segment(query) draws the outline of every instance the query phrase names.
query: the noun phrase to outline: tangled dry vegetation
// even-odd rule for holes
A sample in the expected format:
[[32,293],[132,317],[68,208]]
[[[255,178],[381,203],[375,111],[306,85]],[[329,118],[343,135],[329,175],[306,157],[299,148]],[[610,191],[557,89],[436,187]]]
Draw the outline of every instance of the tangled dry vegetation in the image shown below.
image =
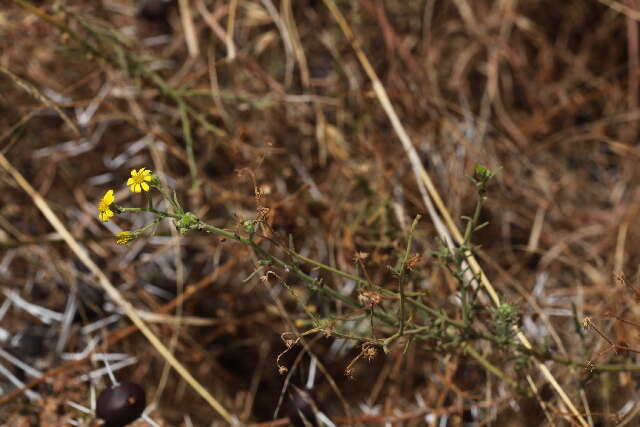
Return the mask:
[[[321,419],[311,424],[438,426],[637,425],[640,408],[637,381],[640,322],[640,281],[637,216],[640,207],[638,125],[640,3],[602,0],[179,0],[154,9],[160,1],[3,0],[0,11],[0,421],[9,426],[92,425],[91,395],[111,384],[109,376],[143,385],[150,405],[136,425],[225,425],[230,419],[244,425],[304,425],[290,406],[309,407],[306,390],[310,387]],[[150,168],[169,196],[130,193],[124,184],[132,169]],[[99,221],[96,205],[107,189],[114,189],[116,202],[142,212],[119,212],[107,222]],[[154,225],[126,246],[116,244],[115,234],[140,228]],[[158,223],[150,207],[171,214]]]

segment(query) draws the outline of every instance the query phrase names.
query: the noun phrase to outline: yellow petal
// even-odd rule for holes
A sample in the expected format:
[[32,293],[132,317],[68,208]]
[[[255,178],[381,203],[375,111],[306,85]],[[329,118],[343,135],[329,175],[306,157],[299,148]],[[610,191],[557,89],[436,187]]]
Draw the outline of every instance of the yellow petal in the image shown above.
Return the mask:
[[145,191],[149,191],[149,186],[146,182],[142,182],[141,185],[143,190]]
[[114,202],[115,199],[114,194],[114,190],[110,189],[105,194],[103,199],[104,199],[106,204],[109,205]]

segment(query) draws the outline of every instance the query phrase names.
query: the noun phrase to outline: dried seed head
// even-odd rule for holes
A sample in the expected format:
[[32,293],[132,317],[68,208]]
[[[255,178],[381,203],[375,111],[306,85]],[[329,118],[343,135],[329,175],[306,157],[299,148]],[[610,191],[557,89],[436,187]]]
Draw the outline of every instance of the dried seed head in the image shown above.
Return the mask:
[[377,293],[372,291],[363,291],[358,295],[358,299],[360,303],[360,304],[364,306],[369,304],[376,305],[380,304],[381,300],[382,300],[381,296]]
[[407,270],[411,271],[415,270],[417,266],[421,263],[422,259],[422,255],[417,253],[411,255],[407,261],[406,266]]
[[329,338],[331,337],[333,333],[333,329],[332,325],[328,325],[328,326],[322,329],[323,334],[325,338]]
[[359,251],[354,254],[354,260],[357,262],[366,260],[369,256],[369,254],[365,252],[361,251]]
[[369,345],[365,345],[362,350],[364,357],[369,361],[371,361],[377,356],[378,350],[375,346]]
[[595,365],[591,360],[587,360],[584,365],[584,371],[587,373],[592,373],[593,369],[594,369]]
[[354,370],[352,366],[350,365],[345,368],[345,376],[348,378],[353,380],[355,378],[354,375]]

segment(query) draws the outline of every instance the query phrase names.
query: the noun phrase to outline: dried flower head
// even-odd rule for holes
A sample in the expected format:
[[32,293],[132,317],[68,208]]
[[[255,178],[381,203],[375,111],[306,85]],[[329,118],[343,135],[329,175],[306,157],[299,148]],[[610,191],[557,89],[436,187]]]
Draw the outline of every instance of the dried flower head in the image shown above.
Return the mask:
[[287,349],[291,349],[294,346],[300,341],[300,337],[297,337],[294,333],[290,332],[285,332],[281,334],[281,338],[287,348]]
[[591,373],[593,370],[595,366],[595,365],[591,360],[587,360],[584,365],[584,371],[587,373]]
[[360,291],[362,292],[358,295],[358,299],[361,305],[365,306],[366,305],[379,305],[382,299],[381,297],[378,293],[371,291]]
[[354,261],[357,262],[363,261],[367,259],[369,256],[368,252],[358,251],[354,254]]
[[322,329],[322,330],[324,337],[329,338],[332,336],[333,332],[333,326],[331,325],[329,325]]
[[422,260],[422,255],[417,253],[411,255],[407,261],[406,266],[407,270],[412,271],[414,271],[418,265],[419,265]]
[[347,367],[345,370],[345,376],[350,379],[352,380],[355,378],[354,375],[354,370],[352,366],[347,366]]
[[131,177],[127,181],[127,185],[132,192],[149,191],[150,187],[149,183],[152,179],[151,171],[143,167],[136,171],[135,169],[131,170]]
[[371,345],[365,344],[362,349],[362,353],[365,358],[369,361],[371,361],[377,356],[378,350],[375,346]]
[[102,199],[98,202],[99,220],[107,222],[114,214],[110,207],[114,203],[115,199],[114,194],[114,190],[110,189],[103,195]]

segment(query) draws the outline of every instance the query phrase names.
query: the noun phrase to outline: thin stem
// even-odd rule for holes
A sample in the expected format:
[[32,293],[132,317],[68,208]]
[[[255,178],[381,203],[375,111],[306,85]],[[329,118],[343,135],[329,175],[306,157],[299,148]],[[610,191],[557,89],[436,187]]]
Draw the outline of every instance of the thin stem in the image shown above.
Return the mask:
[[[317,284],[317,280],[303,272],[295,265],[290,265],[272,255],[252,241],[239,235],[199,221],[197,228],[207,232],[217,234],[227,238],[232,239],[250,246],[262,257],[276,265],[286,270],[291,271],[302,279],[313,284]],[[289,249],[284,248],[287,254],[293,257],[330,272],[334,273],[340,276],[353,280],[359,284],[370,285],[370,283],[365,279],[327,265],[299,254]],[[417,301],[411,298],[406,298],[406,302],[450,325],[462,330],[466,329],[465,325],[448,317],[440,312]],[[321,288],[330,295],[353,307],[359,307],[359,305],[349,298],[328,287]],[[395,319],[387,315],[380,313],[376,313],[376,317],[386,319],[392,324],[396,323]],[[398,296],[395,292],[373,285],[384,295],[389,295]]]
[[[224,230],[201,221],[199,221],[195,228],[211,233],[220,235],[229,239],[235,240],[249,246],[265,260],[287,271],[290,271],[303,280],[316,286],[318,285],[318,280],[305,273],[298,267],[294,264],[291,265],[272,255],[253,241],[231,232]],[[341,294],[337,291],[327,286],[322,286],[319,290],[355,308],[361,307],[357,302]],[[393,317],[380,313],[376,313],[376,317],[380,318],[391,324],[395,323]],[[354,279],[363,280],[354,276]]]
[[186,153],[192,181],[192,189],[197,188],[198,183],[197,178],[197,167],[194,153],[193,140],[191,132],[191,127],[188,116],[186,105],[183,101],[178,102],[179,112],[181,117],[183,136],[186,143]]
[[159,191],[164,199],[167,201],[177,215],[183,213],[178,205],[171,199],[162,185],[152,184],[152,187]]
[[347,272],[337,269],[336,268],[322,263],[313,259],[304,256],[290,249],[286,249],[287,254],[299,260],[340,276],[354,281],[357,283],[362,284],[369,285],[370,283],[365,279]]
[[469,244],[472,233],[474,232],[478,223],[482,209],[485,198],[482,194],[479,194],[476,204],[473,217],[468,220],[467,224],[463,238],[463,246]]
[[406,250],[400,267],[399,289],[400,295],[400,325],[398,334],[401,336],[403,335],[405,324],[405,304],[404,281],[406,273],[406,266],[411,249],[413,233],[418,222],[421,218],[421,215],[417,215],[413,221],[408,239]]
[[[199,220],[193,228],[234,240],[249,246],[261,257],[268,262],[294,274],[301,279],[315,286],[319,285],[318,280],[308,275],[294,264],[289,264],[268,252],[253,241],[238,234],[219,228]],[[466,340],[481,339],[500,345],[501,341],[496,337],[490,334],[472,330],[462,322],[457,321],[415,299],[406,297],[410,294],[405,293],[404,301],[419,310],[427,313],[442,322],[466,334]],[[306,257],[285,248],[286,253],[292,257],[338,275],[355,281],[361,284],[370,285],[366,279],[351,274]],[[406,324],[401,335],[399,331],[385,339],[374,339],[373,342],[380,343],[383,348],[392,342],[403,336],[412,336],[420,340],[431,338],[427,336],[420,336],[425,332],[433,331],[433,325],[422,326],[411,329],[406,329]],[[583,362],[570,359],[557,355],[545,353],[535,349],[528,349],[524,347],[518,347],[519,351],[543,360],[552,360],[565,365],[576,366],[584,366]],[[475,351],[467,345],[464,350],[486,369],[500,377],[513,386],[517,384]],[[362,308],[356,301],[327,286],[323,286],[318,289],[332,297],[341,301],[354,308]],[[165,218],[182,219],[183,216],[160,211],[152,208],[120,208],[125,212],[150,212]],[[593,370],[606,371],[640,370],[640,366],[630,365],[603,364],[595,366]],[[399,325],[398,320],[380,311],[376,311],[375,317],[390,325]],[[374,285],[384,296],[403,298],[394,292]],[[342,333],[338,333],[342,338],[372,341],[370,338],[350,336]],[[317,332],[321,329],[314,328],[305,333],[312,333]],[[460,343],[453,343],[457,347]]]
[[123,212],[150,212],[155,214],[163,218],[172,218],[180,220],[183,216],[176,214],[172,214],[168,212],[160,211],[153,208],[146,207],[144,208],[121,207],[120,210]]

